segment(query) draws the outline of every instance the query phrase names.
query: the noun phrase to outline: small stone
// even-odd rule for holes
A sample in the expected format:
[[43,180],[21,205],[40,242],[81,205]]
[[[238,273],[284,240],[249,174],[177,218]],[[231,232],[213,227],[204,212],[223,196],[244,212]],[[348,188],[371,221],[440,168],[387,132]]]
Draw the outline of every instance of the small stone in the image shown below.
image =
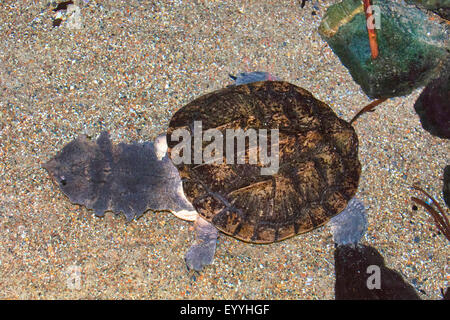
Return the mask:
[[79,7],[75,5],[70,5],[68,6],[67,15],[68,17],[66,23],[66,27],[69,29],[81,29],[82,27],[82,18],[81,11],[80,7]]
[[52,11],[56,12],[53,21],[53,27],[59,27],[64,21],[64,25],[69,29],[82,29],[82,22],[81,9],[71,1],[66,1],[58,4],[56,8]]

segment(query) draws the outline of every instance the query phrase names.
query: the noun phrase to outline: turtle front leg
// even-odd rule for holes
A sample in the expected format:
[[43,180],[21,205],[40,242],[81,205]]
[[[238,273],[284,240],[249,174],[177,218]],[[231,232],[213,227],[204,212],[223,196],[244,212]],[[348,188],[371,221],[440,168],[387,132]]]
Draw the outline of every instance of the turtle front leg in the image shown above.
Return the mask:
[[185,256],[186,267],[190,270],[201,271],[204,266],[212,263],[214,256],[216,247],[216,243],[218,238],[218,230],[210,223],[199,216],[194,223],[195,237],[195,242],[189,249]]

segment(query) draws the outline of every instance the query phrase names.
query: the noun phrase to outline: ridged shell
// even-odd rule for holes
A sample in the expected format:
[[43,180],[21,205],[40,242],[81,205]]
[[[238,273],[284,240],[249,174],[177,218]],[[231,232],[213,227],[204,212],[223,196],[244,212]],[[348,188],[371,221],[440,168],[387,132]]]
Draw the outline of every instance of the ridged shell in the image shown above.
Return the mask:
[[[336,116],[329,106],[313,97],[311,93],[290,83],[279,81],[266,81],[225,88],[203,96],[191,102],[175,113],[170,122],[167,137],[170,158],[174,158],[173,149],[179,142],[170,140],[175,129],[187,129],[193,135],[194,121],[201,121],[203,133],[212,128],[220,129],[224,138],[222,150],[226,150],[226,129],[258,130],[263,129],[273,129],[279,129],[279,170],[271,175],[261,175],[262,163],[248,164],[248,141],[246,141],[246,164],[227,164],[224,157],[222,164],[193,164],[194,143],[191,143],[192,164],[181,163],[176,165],[183,180],[183,188],[186,195],[201,216],[212,223],[221,231],[244,241],[256,243],[268,243],[281,240],[319,227],[344,209],[357,190],[361,167],[358,158],[358,138],[352,126]],[[211,143],[203,141],[202,152]]]

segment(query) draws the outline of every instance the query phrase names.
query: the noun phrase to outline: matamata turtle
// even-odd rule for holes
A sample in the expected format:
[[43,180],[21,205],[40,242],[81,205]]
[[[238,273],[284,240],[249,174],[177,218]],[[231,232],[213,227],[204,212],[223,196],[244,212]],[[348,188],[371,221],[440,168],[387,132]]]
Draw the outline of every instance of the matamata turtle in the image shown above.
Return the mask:
[[[253,243],[272,243],[309,231],[321,226],[346,208],[347,204],[357,191],[361,168],[358,158],[358,138],[352,126],[337,116],[329,106],[315,98],[306,90],[284,81],[263,81],[229,87],[207,94],[187,104],[173,115],[166,135],[169,156],[179,171],[182,180],[184,193],[199,215],[179,216],[188,220],[195,220],[197,242],[186,254],[187,267],[199,270],[205,265],[212,262],[219,230],[238,239]],[[166,142],[162,139],[160,145]]]

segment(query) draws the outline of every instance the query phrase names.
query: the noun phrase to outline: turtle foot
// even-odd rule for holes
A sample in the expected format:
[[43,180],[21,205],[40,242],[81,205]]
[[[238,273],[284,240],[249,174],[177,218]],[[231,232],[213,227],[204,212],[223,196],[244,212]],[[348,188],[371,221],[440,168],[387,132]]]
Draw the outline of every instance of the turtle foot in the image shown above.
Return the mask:
[[188,251],[185,256],[186,265],[189,270],[202,271],[203,267],[212,263],[214,256],[216,244],[214,240],[214,243],[210,243],[196,244],[190,247]]
[[190,270],[201,271],[203,268],[205,266],[212,263],[214,257],[218,235],[218,230],[211,224],[205,220],[200,217],[199,216],[195,222],[194,226],[196,237],[196,243],[191,246],[185,256],[186,267]]

